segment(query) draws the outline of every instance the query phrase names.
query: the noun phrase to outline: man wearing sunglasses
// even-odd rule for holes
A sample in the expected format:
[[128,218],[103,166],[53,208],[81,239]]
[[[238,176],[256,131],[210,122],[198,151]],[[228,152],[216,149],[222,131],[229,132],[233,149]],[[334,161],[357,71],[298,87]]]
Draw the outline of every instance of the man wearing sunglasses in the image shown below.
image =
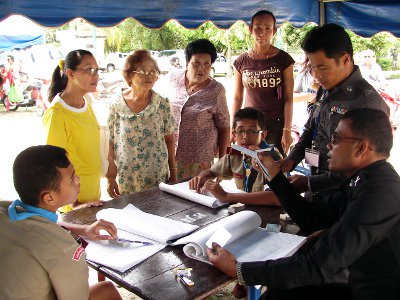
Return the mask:
[[[394,169],[386,160],[389,156],[393,143],[392,129],[387,115],[379,110],[363,108],[352,110],[344,114],[333,134],[327,147],[329,170],[341,174],[346,178],[337,191],[331,194],[328,203],[335,218],[334,224],[322,233],[316,243],[309,248],[290,257],[260,262],[238,263],[234,256],[216,244],[212,245],[214,252],[208,251],[210,262],[230,276],[247,285],[267,285],[266,299],[383,299],[388,300],[400,299],[400,178]],[[272,158],[265,155],[259,156],[272,178],[269,184],[290,216],[301,226],[323,228],[325,223],[324,216],[315,211],[311,204],[303,198],[283,174]],[[348,271],[348,283],[338,284],[338,276]]]
[[[320,85],[315,103],[302,135],[299,141],[292,150],[286,159],[281,162],[282,172],[292,171],[304,158],[307,163],[311,165],[311,177],[296,175],[292,177],[292,182],[301,192],[307,192],[307,199],[315,204],[315,209],[324,209],[325,201],[332,191],[336,189],[343,179],[342,177],[329,172],[328,167],[327,145],[343,114],[351,109],[364,107],[382,110],[389,116],[389,109],[375,89],[362,77],[359,67],[354,64],[352,43],[349,36],[341,26],[334,24],[328,24],[314,28],[308,33],[302,43],[302,47],[308,56],[313,75]],[[306,231],[314,231],[316,228],[301,228]],[[326,227],[330,226],[331,222],[327,222]]]

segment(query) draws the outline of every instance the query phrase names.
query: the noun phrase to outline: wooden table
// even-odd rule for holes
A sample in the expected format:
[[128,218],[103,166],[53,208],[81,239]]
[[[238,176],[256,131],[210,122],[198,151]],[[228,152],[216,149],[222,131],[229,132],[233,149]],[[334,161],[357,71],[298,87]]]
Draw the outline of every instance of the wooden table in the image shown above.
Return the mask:
[[[90,265],[111,280],[144,299],[200,299],[206,297],[233,280],[211,265],[189,258],[183,253],[182,246],[167,246],[166,248],[125,272],[121,273],[100,265],[90,263]],[[81,224],[91,224],[96,220],[95,216],[98,211],[103,208],[123,208],[129,204],[134,205],[145,212],[168,218],[193,224],[202,227],[228,216],[227,207],[212,209],[207,207],[161,191],[157,187],[146,191],[120,197],[106,202],[101,208],[95,207],[86,208],[63,214],[60,219],[66,222]],[[281,231],[293,233],[297,232],[298,226],[279,220],[279,214],[283,212],[280,207],[246,205],[246,209],[257,212],[261,218],[263,227],[268,223],[278,223],[283,226]],[[173,270],[178,267],[189,267],[193,269],[191,278],[195,284],[192,288],[187,287],[175,278]]]

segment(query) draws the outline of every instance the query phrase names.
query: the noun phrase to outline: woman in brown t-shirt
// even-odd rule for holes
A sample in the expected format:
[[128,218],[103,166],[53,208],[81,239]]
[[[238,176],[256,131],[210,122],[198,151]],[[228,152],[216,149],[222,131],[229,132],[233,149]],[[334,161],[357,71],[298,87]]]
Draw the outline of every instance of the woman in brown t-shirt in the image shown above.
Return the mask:
[[246,89],[245,107],[253,107],[263,112],[267,122],[267,133],[266,142],[274,144],[283,153],[287,152],[292,142],[291,132],[291,128],[293,109],[293,68],[294,60],[289,54],[271,45],[271,40],[276,32],[275,24],[276,22],[274,15],[269,11],[263,10],[256,13],[252,18],[250,30],[254,40],[254,45],[252,49],[238,57],[234,63],[235,69],[235,87],[232,114],[242,107],[244,91]]

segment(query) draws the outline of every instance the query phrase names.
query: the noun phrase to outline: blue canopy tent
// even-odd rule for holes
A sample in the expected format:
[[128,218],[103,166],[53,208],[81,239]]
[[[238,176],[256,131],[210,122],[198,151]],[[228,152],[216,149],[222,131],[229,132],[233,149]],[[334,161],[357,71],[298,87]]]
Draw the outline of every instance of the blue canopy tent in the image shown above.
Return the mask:
[[359,35],[368,37],[373,35],[378,32],[385,31],[390,32],[400,38],[400,19],[398,15],[400,11],[400,0],[356,0],[354,1],[325,1],[325,17],[326,23],[335,23],[340,25],[347,29],[351,30]]
[[400,37],[400,18],[397,18],[395,12],[400,10],[400,0],[351,0],[347,1],[339,0],[205,0],[160,0],[156,1],[142,0],[56,0],[1,0],[0,5],[0,20],[12,14],[21,14],[44,26],[51,27],[57,27],[77,17],[82,17],[94,25],[101,27],[113,26],[130,17],[136,19],[146,26],[152,28],[158,28],[171,19],[176,19],[184,26],[188,28],[196,28],[208,19],[221,28],[229,28],[236,20],[242,20],[249,23],[251,15],[261,9],[267,9],[273,11],[277,18],[278,24],[287,21],[298,28],[308,22],[320,23],[333,22],[352,30],[361,35],[370,36],[380,31],[389,31]]
[[[19,16],[12,16],[0,23],[0,52],[6,51],[10,51],[16,49],[23,49],[34,45],[41,44],[45,43],[44,29],[37,25],[31,21]],[[19,26],[15,26],[15,24],[19,24]]]
[[44,44],[45,40],[43,35],[37,36],[25,35],[17,36],[1,35],[0,38],[0,52],[6,51],[10,51],[16,49],[22,49],[38,44]]

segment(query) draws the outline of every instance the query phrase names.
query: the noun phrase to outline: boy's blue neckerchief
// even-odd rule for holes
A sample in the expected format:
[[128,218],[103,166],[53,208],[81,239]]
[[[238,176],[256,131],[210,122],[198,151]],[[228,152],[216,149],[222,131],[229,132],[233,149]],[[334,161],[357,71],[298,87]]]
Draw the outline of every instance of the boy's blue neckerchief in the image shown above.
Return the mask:
[[[246,192],[250,192],[250,188],[249,183],[250,176],[253,170],[253,168],[252,166],[248,167],[248,166],[244,159],[243,160],[243,165],[245,169],[246,180],[245,183],[245,187],[244,191]],[[270,145],[268,144],[267,144],[265,140],[263,140],[260,145],[260,148],[263,149],[267,148]]]
[[[49,220],[55,223],[56,223],[58,219],[58,215],[57,214],[47,210],[37,207],[29,205],[24,203],[20,200],[16,200],[9,206],[8,210],[8,214],[11,221],[16,221],[23,220],[29,218],[33,216],[40,216]],[[25,210],[23,211],[19,211],[17,210],[17,206],[21,207]]]

